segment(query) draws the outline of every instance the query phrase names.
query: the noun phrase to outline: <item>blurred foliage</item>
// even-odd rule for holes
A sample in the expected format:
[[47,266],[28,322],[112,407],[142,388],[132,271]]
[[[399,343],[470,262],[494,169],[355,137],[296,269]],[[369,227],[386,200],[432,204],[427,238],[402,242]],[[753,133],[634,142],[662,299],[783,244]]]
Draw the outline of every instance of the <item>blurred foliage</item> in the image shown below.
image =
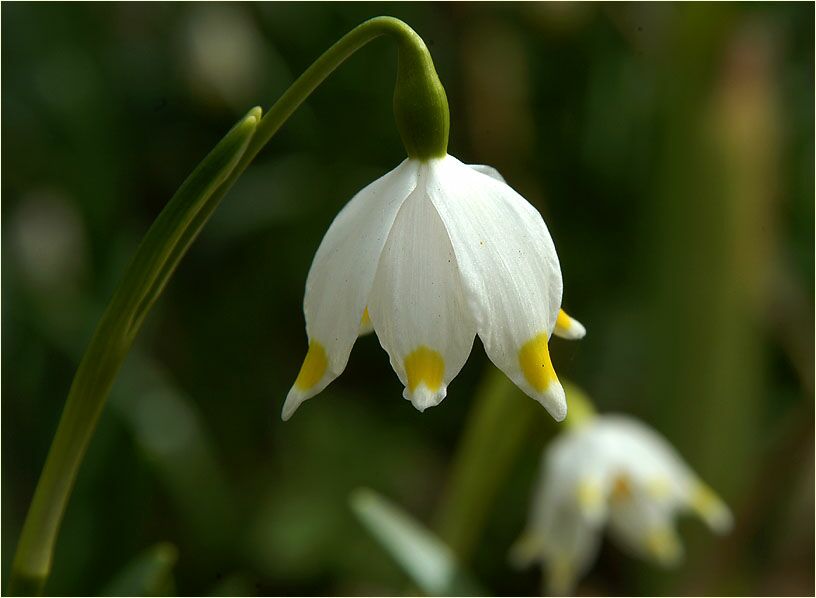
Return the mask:
[[456,553],[439,538],[381,495],[364,488],[354,490],[349,503],[361,522],[411,578],[422,592],[430,596],[481,596],[487,594],[460,565]]
[[[7,575],[17,536],[76,366],[99,316],[137,243],[184,177],[249,106],[268,105],[330,44],[365,18],[387,13],[407,21],[428,43],[451,102],[451,153],[467,162],[491,164],[545,215],[559,251],[565,278],[565,307],[590,330],[581,343],[553,342],[555,368],[588,390],[602,411],[625,410],[657,427],[734,509],[738,524],[730,537],[715,540],[692,521],[682,529],[690,545],[686,564],[674,572],[657,571],[604,545],[599,562],[582,587],[584,592],[807,594],[813,589],[814,9],[812,4],[229,3],[4,3],[2,7],[2,350],[2,574]],[[348,60],[287,123],[228,196],[167,287],[123,369],[82,469],[65,520],[47,593],[100,593],[142,574],[170,584],[166,568],[173,559],[172,582],[181,594],[390,594],[406,590],[408,579],[354,519],[347,498],[358,485],[377,490],[426,523],[433,523],[487,361],[479,344],[442,405],[421,415],[400,397],[401,387],[373,336],[358,341],[344,375],[284,426],[278,412],[306,348],[301,305],[307,268],[330,221],[354,192],[404,158],[390,109],[396,50],[380,39]],[[538,593],[538,571],[514,572],[507,565],[507,550],[523,526],[540,450],[552,427],[523,441],[489,510],[469,563],[475,577],[494,594]]]

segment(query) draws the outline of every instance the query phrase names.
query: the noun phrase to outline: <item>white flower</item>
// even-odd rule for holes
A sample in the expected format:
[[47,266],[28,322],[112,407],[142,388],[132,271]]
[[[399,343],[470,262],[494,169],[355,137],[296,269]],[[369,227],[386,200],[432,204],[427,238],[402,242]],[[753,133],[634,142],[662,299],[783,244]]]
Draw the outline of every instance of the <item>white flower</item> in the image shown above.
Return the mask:
[[527,530],[514,548],[511,556],[519,566],[540,560],[546,569],[550,591],[555,594],[567,594],[591,565],[595,557],[604,525],[608,523],[613,538],[632,553],[667,566],[677,563],[682,555],[682,548],[674,527],[674,516],[679,512],[690,511],[699,514],[715,532],[723,533],[730,528],[732,521],[728,508],[689,468],[667,441],[643,424],[631,418],[617,415],[591,416],[587,422],[561,433],[547,448]]
[[304,305],[309,349],[300,372],[287,397],[281,417],[287,420],[302,402],[320,392],[343,371],[358,334],[373,328],[405,388],[403,395],[420,411],[438,404],[446,395],[447,386],[463,367],[478,333],[491,360],[530,396],[541,402],[558,421],[566,417],[565,397],[550,360],[547,343],[552,333],[574,339],[584,335],[584,327],[561,311],[562,277],[554,245],[542,216],[490,167],[466,165],[448,155],[427,161],[409,159],[359,192],[334,219],[316,254],[307,278]]

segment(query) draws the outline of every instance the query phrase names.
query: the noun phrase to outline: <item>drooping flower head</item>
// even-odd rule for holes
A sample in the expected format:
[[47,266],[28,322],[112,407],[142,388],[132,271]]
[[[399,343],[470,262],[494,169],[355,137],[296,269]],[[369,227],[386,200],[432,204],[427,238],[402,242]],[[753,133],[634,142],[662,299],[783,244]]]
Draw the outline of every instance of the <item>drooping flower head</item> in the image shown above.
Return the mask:
[[645,425],[632,418],[621,415],[588,416],[587,421],[562,433],[546,448],[528,527],[513,550],[513,559],[522,566],[539,560],[545,568],[550,591],[555,594],[569,593],[594,560],[605,525],[616,542],[634,554],[666,566],[676,564],[682,556],[682,547],[674,527],[674,517],[681,512],[696,512],[715,532],[722,533],[730,529],[732,521],[728,508],[690,469],[667,441]]
[[320,392],[345,369],[353,344],[360,333],[373,328],[404,388],[403,396],[421,411],[437,404],[446,396],[447,387],[464,365],[478,333],[491,360],[529,395],[542,403],[557,421],[566,416],[566,400],[550,359],[548,341],[553,333],[572,339],[584,335],[584,327],[561,311],[562,277],[554,244],[541,215],[490,167],[466,165],[449,155],[425,160],[409,159],[358,193],[335,218],[317,252],[307,278],[304,306],[309,347],[305,361],[283,407],[283,418],[287,420],[302,402]]

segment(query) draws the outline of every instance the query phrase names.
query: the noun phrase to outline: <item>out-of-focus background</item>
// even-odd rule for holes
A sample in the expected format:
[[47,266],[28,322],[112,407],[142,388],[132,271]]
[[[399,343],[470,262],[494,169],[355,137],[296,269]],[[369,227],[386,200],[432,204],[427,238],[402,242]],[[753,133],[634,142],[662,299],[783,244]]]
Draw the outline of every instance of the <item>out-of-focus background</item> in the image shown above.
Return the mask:
[[[451,103],[451,153],[466,162],[491,164],[545,216],[560,254],[565,283],[564,307],[589,328],[582,342],[552,341],[558,373],[587,390],[601,411],[623,411],[641,418],[665,435],[735,511],[736,529],[720,539],[691,518],[680,523],[687,550],[684,565],[668,572],[632,558],[607,542],[579,593],[681,593],[810,594],[814,585],[814,7],[811,3],[691,4],[473,4],[5,3],[2,8],[2,571],[7,577],[18,534],[76,366],[96,323],[141,236],[188,173],[236,120],[254,105],[269,106],[324,49],[365,18],[387,13],[406,20],[427,41]],[[311,259],[334,215],[356,191],[405,157],[390,109],[396,50],[388,40],[376,40],[341,67],[281,130],[229,194],[178,269],[128,358],[100,422],[69,504],[46,593],[119,593],[145,563],[173,564],[160,589],[185,594],[387,594],[414,591],[408,578],[353,517],[347,497],[359,485],[375,489],[434,530],[452,466],[489,364],[479,343],[442,404],[420,415],[401,396],[401,387],[375,337],[359,339],[344,375],[284,425],[278,413],[306,349],[301,297]],[[488,473],[502,479],[477,526],[466,569],[488,593],[536,594],[541,590],[538,570],[515,571],[507,561],[509,548],[524,526],[541,450],[557,426],[543,419],[522,440],[507,470]],[[518,395],[519,410],[536,404]]]

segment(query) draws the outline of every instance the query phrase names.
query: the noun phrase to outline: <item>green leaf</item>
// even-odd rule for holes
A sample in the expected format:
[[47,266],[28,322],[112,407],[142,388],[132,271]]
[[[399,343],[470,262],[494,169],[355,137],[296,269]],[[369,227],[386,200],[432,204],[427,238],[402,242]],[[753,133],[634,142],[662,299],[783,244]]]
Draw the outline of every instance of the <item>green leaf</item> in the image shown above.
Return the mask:
[[423,592],[429,595],[485,595],[475,582],[462,570],[451,550],[433,534],[401,509],[373,491],[366,489],[358,489],[352,495],[350,500],[353,511],[367,529],[383,547],[405,571]]
[[255,108],[233,127],[187,178],[146,234],[97,327],[74,378],[61,419],[25,521],[12,567],[7,592],[14,594],[39,592],[50,572],[57,534],[76,475],[115,378],[148,312],[161,293],[181,259],[224,195],[256,131],[261,115],[261,108]]
[[174,585],[172,572],[178,557],[178,551],[174,545],[164,542],[156,545],[143,552],[132,561],[121,571],[115,577],[102,591],[100,595],[117,596],[157,596],[170,595],[174,593]]

